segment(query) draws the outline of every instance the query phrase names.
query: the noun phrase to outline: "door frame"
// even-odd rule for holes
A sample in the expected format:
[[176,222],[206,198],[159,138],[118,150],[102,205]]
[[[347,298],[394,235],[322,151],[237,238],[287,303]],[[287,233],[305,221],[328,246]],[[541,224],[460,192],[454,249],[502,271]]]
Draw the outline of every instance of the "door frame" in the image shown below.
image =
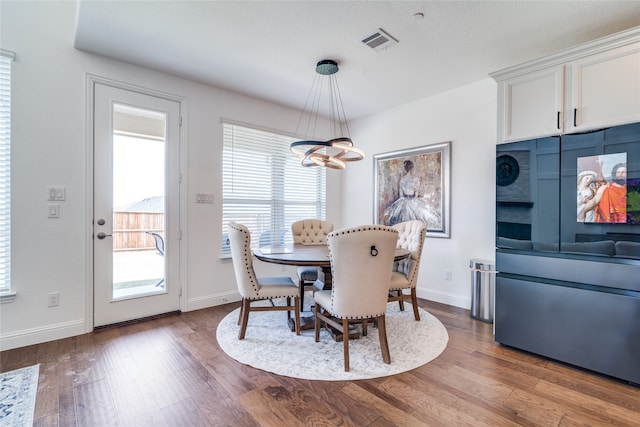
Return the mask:
[[186,130],[182,123],[187,119],[187,103],[184,97],[179,96],[87,73],[85,91],[85,141],[86,155],[85,162],[86,166],[85,187],[86,200],[85,213],[85,284],[85,332],[94,331],[94,228],[93,224],[94,206],[94,88],[97,83],[123,90],[135,92],[179,103],[180,119],[181,124],[179,128],[179,201],[178,218],[179,228],[178,251],[179,285],[181,289],[179,300],[179,307],[181,311],[185,311],[187,290],[185,253],[187,242],[186,212],[187,200],[185,176],[186,164]]

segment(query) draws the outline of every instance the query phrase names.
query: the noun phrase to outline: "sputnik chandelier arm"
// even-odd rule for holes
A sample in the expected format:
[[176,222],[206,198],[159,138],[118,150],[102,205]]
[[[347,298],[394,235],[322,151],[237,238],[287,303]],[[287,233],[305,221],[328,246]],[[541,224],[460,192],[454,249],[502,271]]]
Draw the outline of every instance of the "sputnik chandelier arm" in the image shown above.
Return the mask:
[[[302,166],[308,167],[315,166],[322,166],[335,169],[344,169],[346,162],[356,161],[364,159],[364,152],[354,147],[349,134],[348,126],[335,74],[339,69],[336,61],[327,59],[318,62],[316,68],[317,75],[312,85],[296,128],[296,135],[301,125],[305,124],[304,118],[306,117],[305,136],[303,140],[293,142],[290,147],[291,151],[300,157]],[[318,125],[319,110],[322,99],[323,82],[328,80],[328,100],[330,107],[329,131],[330,137],[327,141],[315,136]]]

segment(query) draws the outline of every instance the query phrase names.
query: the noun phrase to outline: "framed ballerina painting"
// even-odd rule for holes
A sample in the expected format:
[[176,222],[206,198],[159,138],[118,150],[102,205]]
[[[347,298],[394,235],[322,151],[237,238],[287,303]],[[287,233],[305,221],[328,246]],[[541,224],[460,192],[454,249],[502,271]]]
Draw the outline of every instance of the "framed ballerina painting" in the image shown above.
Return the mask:
[[451,141],[422,147],[374,155],[374,220],[375,224],[391,225],[410,220],[422,220],[427,226],[427,237],[450,238],[450,187]]

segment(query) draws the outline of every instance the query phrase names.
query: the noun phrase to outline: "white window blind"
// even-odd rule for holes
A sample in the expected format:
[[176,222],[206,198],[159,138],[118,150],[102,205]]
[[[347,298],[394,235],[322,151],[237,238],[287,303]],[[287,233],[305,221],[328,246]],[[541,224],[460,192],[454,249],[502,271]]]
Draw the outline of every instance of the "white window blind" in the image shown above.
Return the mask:
[[0,50],[0,292],[7,292],[11,290],[10,273],[11,262],[10,261],[11,235],[10,182],[10,155],[11,107],[11,64],[14,58],[14,54],[5,50]]
[[326,219],[326,172],[324,167],[301,167],[299,158],[288,149],[294,138],[230,123],[223,123],[223,226],[222,255],[231,254],[227,239],[227,227],[231,220],[248,226],[252,236],[252,247],[292,242],[291,225],[295,221],[308,218]]

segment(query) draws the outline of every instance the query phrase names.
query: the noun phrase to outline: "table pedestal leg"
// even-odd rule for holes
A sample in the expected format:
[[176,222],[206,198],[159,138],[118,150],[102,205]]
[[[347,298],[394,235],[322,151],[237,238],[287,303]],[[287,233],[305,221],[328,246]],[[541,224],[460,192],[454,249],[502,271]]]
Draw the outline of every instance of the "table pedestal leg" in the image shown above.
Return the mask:
[[[300,312],[300,330],[313,330],[315,326],[315,317],[312,312]],[[292,332],[296,331],[295,330],[295,319],[289,317],[288,322]]]

